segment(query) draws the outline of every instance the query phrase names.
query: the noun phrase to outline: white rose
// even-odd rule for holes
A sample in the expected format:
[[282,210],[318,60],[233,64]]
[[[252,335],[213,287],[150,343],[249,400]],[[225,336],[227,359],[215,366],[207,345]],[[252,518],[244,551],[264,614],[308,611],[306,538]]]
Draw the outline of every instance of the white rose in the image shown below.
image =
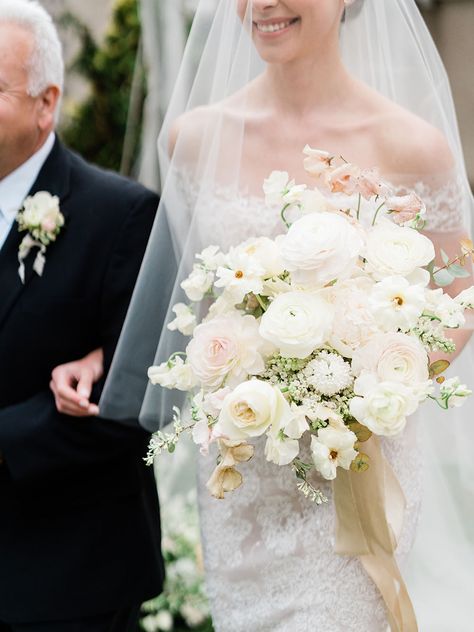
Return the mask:
[[359,231],[341,215],[323,212],[310,214],[301,218],[292,224],[288,232],[279,242],[280,252],[286,269],[292,273],[292,280],[297,283],[311,287],[317,286],[321,287],[338,278],[346,278],[350,276],[363,246],[363,241]]
[[379,327],[368,302],[368,297],[374,285],[371,279],[364,277],[359,277],[334,285],[331,301],[334,307],[334,311],[339,317],[334,319],[330,340],[330,344],[345,357],[351,358],[354,351],[369,340],[371,336],[379,331]]
[[375,375],[368,373],[362,373],[354,383],[354,391],[359,397],[353,398],[350,402],[350,411],[354,418],[367,427],[375,434],[385,436],[393,436],[402,432],[405,427],[408,416],[415,412],[418,406],[419,400],[410,388],[399,382],[378,382]]
[[178,303],[173,307],[173,311],[177,317],[173,321],[168,324],[167,328],[171,331],[179,330],[185,336],[191,335],[196,325],[196,318],[189,306],[183,303]]
[[258,333],[258,321],[251,316],[243,316],[232,314],[210,320],[197,326],[186,350],[189,363],[202,386],[206,388],[216,389],[226,380],[227,384],[231,386],[247,379],[248,375],[257,375],[264,370],[264,362],[261,354],[264,348],[263,342]]
[[427,353],[421,343],[413,337],[400,333],[376,334],[369,342],[354,353],[352,361],[352,369],[355,374],[359,374],[364,370],[375,374],[381,382],[390,381],[402,383],[409,386],[426,382],[429,378]]
[[440,319],[442,326],[448,328],[458,328],[465,324],[464,308],[460,302],[447,294],[440,288],[439,289],[427,291],[427,301],[428,299],[427,309]]
[[306,358],[316,349],[325,343],[331,327],[333,318],[333,307],[317,294],[297,291],[279,295],[274,299],[265,313],[262,317],[259,330],[262,337],[276,346],[283,357]]
[[398,226],[387,220],[382,220],[368,232],[367,245],[365,256],[367,263],[367,269],[377,280],[396,275],[407,276],[416,269],[427,265],[435,258],[435,252],[433,244],[430,239],[411,228]]
[[381,329],[385,331],[406,331],[415,326],[426,305],[425,287],[418,285],[411,285],[405,278],[398,276],[391,276],[375,284],[368,300],[376,321]]
[[318,472],[327,480],[332,480],[336,478],[337,472],[337,467],[341,467],[347,470],[350,469],[351,464],[357,455],[357,451],[353,448],[358,439],[355,434],[345,427],[337,427],[329,426],[318,431],[317,437],[313,435],[311,441],[311,451],[314,464]]
[[214,273],[205,269],[201,266],[195,265],[189,277],[181,283],[181,287],[185,292],[189,300],[196,302],[201,301],[206,293],[208,292],[212,285],[214,280]]
[[231,249],[226,258],[226,267],[219,267],[216,272],[217,278],[215,286],[221,288],[225,288],[226,293],[231,296],[235,303],[240,303],[246,294],[253,292],[255,294],[260,294],[263,289],[263,279],[265,271],[257,258],[249,255],[239,249]]
[[159,385],[164,388],[173,389],[177,389],[183,391],[191,391],[196,385],[196,377],[190,365],[184,362],[181,356],[176,356],[173,360],[163,363],[158,366],[153,366],[148,369],[148,376],[152,385]]
[[281,392],[276,386],[271,386],[269,383],[256,379],[241,383],[225,398],[219,418],[215,428],[223,436],[232,441],[239,441],[263,435],[272,424],[279,428],[285,425],[284,419],[291,417],[291,409]]

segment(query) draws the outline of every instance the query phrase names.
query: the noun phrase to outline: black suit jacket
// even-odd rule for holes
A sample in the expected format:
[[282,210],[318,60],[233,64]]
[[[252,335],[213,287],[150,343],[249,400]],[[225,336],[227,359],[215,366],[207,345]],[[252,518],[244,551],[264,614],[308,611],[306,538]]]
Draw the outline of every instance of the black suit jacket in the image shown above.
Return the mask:
[[23,236],[14,225],[0,253],[0,448],[4,461],[0,468],[0,621],[15,622],[74,618],[111,611],[126,604],[134,604],[160,593],[163,575],[160,547],[159,512],[153,472],[143,464],[148,437],[143,430],[95,418],[77,419],[57,413],[49,386],[51,370],[59,364],[80,358],[95,348],[103,346],[107,369],[117,341],[157,207],[157,196],[135,183],[91,166],[56,142],[30,193],[43,190],[59,196],[65,224],[55,242],[46,249],[46,264],[41,278],[31,269],[36,250],[26,260],[26,281],[23,286],[18,275],[17,249]]

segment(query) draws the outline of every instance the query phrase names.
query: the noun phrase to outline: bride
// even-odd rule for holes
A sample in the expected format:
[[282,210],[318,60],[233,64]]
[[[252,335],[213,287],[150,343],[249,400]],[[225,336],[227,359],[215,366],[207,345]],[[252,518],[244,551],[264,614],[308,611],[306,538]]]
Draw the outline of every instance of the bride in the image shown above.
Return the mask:
[[[181,71],[159,142],[163,181],[162,204],[131,307],[101,403],[101,413],[106,417],[125,419],[139,416],[149,430],[167,422],[177,394],[143,386],[146,367],[152,365],[158,337],[157,364],[186,343],[167,328],[171,306],[184,299],[180,282],[188,276],[194,254],[212,243],[226,249],[250,236],[279,234],[284,228],[277,212],[265,205],[261,184],[272,170],[287,170],[297,182],[311,184],[303,167],[302,149],[307,143],[364,168],[375,167],[399,192],[414,189],[428,205],[426,230],[438,250],[454,255],[469,229],[472,202],[467,183],[449,87],[436,51],[412,0],[221,0],[211,21],[204,0],[198,10]],[[210,497],[205,485],[215,464],[216,454],[200,458],[198,478],[200,515],[207,584],[215,628],[218,632],[357,631],[418,630],[410,603],[396,615],[389,609],[378,584],[368,575],[359,557],[340,555],[334,551],[335,509],[333,501],[318,508],[297,491],[291,470],[272,465],[263,459],[263,445],[256,441],[256,457],[242,468],[246,483],[222,502]],[[402,568],[409,563],[420,517],[427,438],[432,435],[422,419],[411,419],[403,436],[383,441],[383,452],[400,483],[407,503],[395,558]],[[442,588],[460,602],[436,606],[420,592],[416,608],[422,630],[472,629],[466,614],[471,605],[453,585]],[[453,438],[445,464],[436,456],[437,471],[445,465],[461,494],[466,480],[453,474],[453,464],[460,464]],[[459,414],[457,419],[439,421],[444,439],[468,431]],[[461,552],[468,536],[456,522],[453,508],[447,528]],[[434,518],[439,525],[451,499],[441,489],[437,487]],[[415,594],[421,586],[427,593],[437,582],[431,584],[427,574],[413,581]],[[455,331],[458,354],[470,339],[468,331]],[[455,294],[473,283],[471,278],[458,280],[447,289]],[[461,374],[472,374],[469,344],[459,360],[467,367]],[[441,542],[435,541],[438,571],[449,554],[443,555]],[[332,500],[331,484],[321,480],[317,485]],[[455,569],[461,585],[467,560]],[[195,74],[190,91],[185,80]]]

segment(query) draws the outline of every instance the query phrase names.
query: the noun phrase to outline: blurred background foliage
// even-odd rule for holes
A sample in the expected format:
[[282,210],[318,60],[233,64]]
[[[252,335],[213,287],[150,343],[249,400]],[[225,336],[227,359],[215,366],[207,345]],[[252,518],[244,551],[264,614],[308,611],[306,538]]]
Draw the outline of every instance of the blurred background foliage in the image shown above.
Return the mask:
[[78,152],[87,160],[104,167],[129,174],[138,155],[140,142],[140,125],[146,86],[140,52],[140,23],[138,13],[137,0],[117,0],[113,8],[110,25],[101,44],[96,43],[88,27],[70,12],[61,17],[62,27],[73,30],[79,39],[80,52],[67,70],[79,74],[88,81],[91,90],[83,102],[70,104],[65,108],[61,130],[61,135],[66,144]]

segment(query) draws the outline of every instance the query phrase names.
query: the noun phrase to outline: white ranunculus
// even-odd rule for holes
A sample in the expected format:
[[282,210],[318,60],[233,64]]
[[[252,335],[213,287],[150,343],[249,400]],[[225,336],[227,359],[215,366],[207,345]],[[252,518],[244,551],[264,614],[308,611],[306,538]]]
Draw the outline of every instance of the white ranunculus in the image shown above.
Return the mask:
[[201,301],[206,293],[208,292],[212,285],[214,280],[214,273],[205,269],[199,265],[195,265],[189,277],[181,283],[181,287],[185,292],[189,300],[196,302]]
[[216,272],[217,279],[215,283],[215,287],[224,288],[228,295],[237,303],[241,302],[246,294],[250,293],[259,294],[263,289],[263,279],[265,271],[257,258],[249,255],[240,249],[231,249],[226,258],[226,266],[218,268]]
[[311,441],[311,451],[314,464],[318,472],[327,480],[332,480],[336,478],[337,472],[337,467],[341,467],[347,470],[350,469],[351,464],[357,455],[357,451],[353,448],[358,439],[355,434],[346,427],[337,427],[329,426],[318,431],[317,437],[313,435]]
[[262,277],[266,278],[275,277],[283,273],[284,269],[283,263],[281,259],[279,249],[275,241],[266,237],[250,238],[235,249],[258,261],[262,271]]
[[338,316],[333,322],[330,344],[345,357],[350,358],[356,349],[368,341],[370,337],[380,331],[368,301],[368,297],[374,285],[373,281],[366,277],[358,277],[335,285],[330,294],[330,299],[334,307],[334,311]]
[[454,300],[461,305],[464,309],[470,309],[474,308],[474,286],[472,286],[462,291],[456,296]]
[[173,307],[173,311],[177,317],[173,321],[168,324],[167,328],[171,331],[179,330],[185,336],[191,335],[196,325],[196,316],[187,304],[179,303]]
[[376,435],[389,436],[394,436],[402,432],[405,427],[408,416],[415,412],[420,401],[413,390],[400,382],[379,382],[374,374],[364,372],[355,380],[354,391],[358,397],[353,398],[350,402],[350,412],[360,423],[366,426]]
[[215,389],[221,386],[225,379],[227,385],[231,386],[246,380],[249,375],[259,375],[264,369],[264,361],[262,357],[264,342],[259,336],[257,320],[251,316],[241,316],[237,314],[230,314],[210,320],[197,326],[186,350],[189,363],[202,386],[206,388]]
[[173,389],[177,389],[183,391],[190,391],[197,385],[196,377],[191,366],[183,361],[182,357],[177,356],[172,360],[161,364],[157,366],[153,366],[148,369],[148,376],[152,385],[159,385],[164,388]]
[[433,242],[413,228],[399,226],[387,220],[382,219],[379,223],[368,232],[367,245],[365,255],[367,262],[367,270],[378,280],[394,275],[406,276],[412,273],[415,269],[428,265],[435,257]]
[[412,285],[404,278],[399,275],[386,278],[375,284],[369,297],[369,305],[380,328],[385,331],[407,331],[415,326],[426,306],[426,297],[425,288],[420,285]]
[[427,310],[433,313],[436,317],[440,319],[442,326],[448,328],[458,328],[465,324],[464,308],[461,303],[447,294],[440,288],[426,292],[428,301]]
[[324,344],[330,331],[333,318],[333,308],[322,296],[316,293],[308,293],[299,291],[279,295],[274,299],[265,313],[262,317],[259,330],[262,337],[276,346],[283,357],[306,358],[316,349]]
[[278,387],[258,379],[254,379],[240,384],[225,398],[215,429],[223,436],[232,441],[238,441],[263,435],[272,425],[279,428],[285,425],[285,420],[291,417],[291,409]]
[[365,371],[374,373],[381,382],[389,381],[400,382],[408,386],[412,386],[426,382],[429,378],[427,353],[417,338],[401,333],[386,333],[373,336],[370,341],[355,352],[352,361],[352,370],[357,375]]
[[200,254],[196,255],[197,259],[201,260],[203,265],[206,269],[214,271],[220,266],[224,265],[225,259],[225,255],[220,250],[218,246],[212,245],[202,251]]
[[279,242],[280,252],[286,269],[292,273],[292,279],[295,283],[310,287],[321,287],[336,279],[345,278],[350,276],[363,246],[363,240],[359,231],[342,215],[331,213],[323,212],[306,215],[293,223],[288,232]]

